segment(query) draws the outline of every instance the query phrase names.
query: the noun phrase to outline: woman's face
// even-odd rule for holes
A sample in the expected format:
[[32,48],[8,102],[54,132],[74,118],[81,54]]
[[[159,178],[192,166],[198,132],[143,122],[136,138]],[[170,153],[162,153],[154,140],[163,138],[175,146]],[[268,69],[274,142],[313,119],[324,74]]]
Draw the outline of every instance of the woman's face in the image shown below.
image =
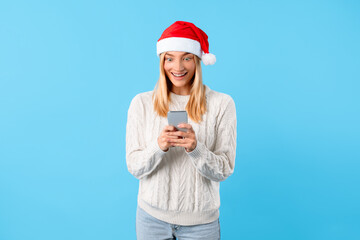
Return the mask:
[[169,52],[166,52],[165,56],[164,65],[164,69],[167,76],[170,80],[172,84],[172,90],[175,94],[184,95],[189,95],[191,87],[191,81],[195,73],[196,66],[195,61],[195,57],[192,53],[173,51]]

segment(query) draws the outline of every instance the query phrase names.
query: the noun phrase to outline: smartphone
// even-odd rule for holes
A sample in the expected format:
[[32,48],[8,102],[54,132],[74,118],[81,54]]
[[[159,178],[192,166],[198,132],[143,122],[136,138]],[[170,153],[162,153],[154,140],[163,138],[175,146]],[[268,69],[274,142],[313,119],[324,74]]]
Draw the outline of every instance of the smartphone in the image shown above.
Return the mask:
[[174,126],[177,130],[185,132],[188,130],[185,128],[178,128],[177,125],[181,123],[188,123],[188,116],[186,111],[169,111],[167,115],[168,120],[168,124]]

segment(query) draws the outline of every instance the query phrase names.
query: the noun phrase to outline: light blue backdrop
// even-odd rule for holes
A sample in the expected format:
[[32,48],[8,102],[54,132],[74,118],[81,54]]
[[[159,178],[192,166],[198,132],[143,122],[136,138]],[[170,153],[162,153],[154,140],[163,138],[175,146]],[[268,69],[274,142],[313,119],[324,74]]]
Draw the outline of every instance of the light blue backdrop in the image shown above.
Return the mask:
[[138,180],[128,173],[125,160],[125,132],[127,112],[130,101],[138,92],[153,90],[159,74],[156,42],[165,28],[177,20],[192,21],[209,35],[210,51],[217,56],[217,64],[203,67],[204,83],[214,90],[230,94],[236,102],[238,126],[237,152],[235,173],[221,184],[221,233],[223,239],[269,240],[324,239],[360,239],[360,152],[360,100],[359,96],[360,64],[360,3],[356,1],[223,1],[117,1],[9,1],[0,2],[0,240],[7,240],[135,239],[135,218]]

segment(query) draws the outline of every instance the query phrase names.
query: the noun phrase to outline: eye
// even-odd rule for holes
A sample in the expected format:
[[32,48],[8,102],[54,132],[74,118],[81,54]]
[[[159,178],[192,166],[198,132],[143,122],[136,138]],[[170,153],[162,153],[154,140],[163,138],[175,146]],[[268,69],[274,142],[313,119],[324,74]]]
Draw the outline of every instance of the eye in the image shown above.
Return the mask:
[[185,57],[186,62],[187,61],[191,60],[191,57]]
[[166,58],[166,61],[172,61],[172,58]]

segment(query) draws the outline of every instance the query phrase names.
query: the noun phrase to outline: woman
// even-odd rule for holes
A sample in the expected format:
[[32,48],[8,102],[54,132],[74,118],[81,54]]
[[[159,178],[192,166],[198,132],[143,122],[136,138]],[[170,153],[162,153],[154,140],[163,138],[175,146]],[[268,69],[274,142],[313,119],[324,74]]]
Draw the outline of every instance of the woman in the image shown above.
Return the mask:
[[[214,91],[202,83],[201,60],[207,65],[215,63],[215,56],[209,53],[208,37],[202,30],[191,23],[182,21],[177,21],[165,30],[157,43],[157,53],[160,58],[160,76],[154,90],[138,94],[132,100],[129,107],[126,134],[126,159],[129,172],[140,180],[136,221],[136,227],[137,239],[208,239],[220,239],[219,205],[220,207],[219,182],[224,180],[232,174],[234,170],[236,146],[236,114],[235,103],[229,95]],[[188,122],[175,126],[168,125],[167,116],[168,111],[180,111],[186,110],[189,117]],[[179,131],[176,127],[185,128],[186,132]]]

